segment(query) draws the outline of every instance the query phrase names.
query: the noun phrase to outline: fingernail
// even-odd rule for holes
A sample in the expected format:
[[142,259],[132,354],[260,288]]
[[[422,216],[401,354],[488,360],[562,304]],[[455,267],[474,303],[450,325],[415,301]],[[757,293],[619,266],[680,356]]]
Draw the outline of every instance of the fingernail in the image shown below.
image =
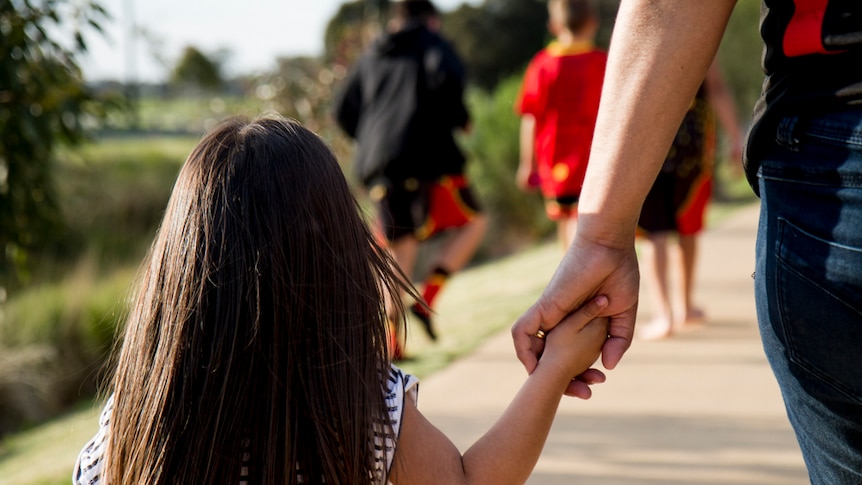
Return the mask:
[[609,302],[609,301],[608,297],[604,295],[599,295],[599,296],[595,298],[595,302],[598,306],[603,307],[607,306]]

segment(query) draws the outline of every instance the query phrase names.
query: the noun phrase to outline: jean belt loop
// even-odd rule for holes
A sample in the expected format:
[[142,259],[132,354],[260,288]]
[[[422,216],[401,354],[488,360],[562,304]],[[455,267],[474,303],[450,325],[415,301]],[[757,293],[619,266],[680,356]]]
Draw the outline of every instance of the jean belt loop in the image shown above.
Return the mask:
[[798,150],[798,146],[800,142],[797,129],[801,123],[800,117],[796,115],[790,115],[781,119],[776,130],[776,141],[781,145],[792,150]]

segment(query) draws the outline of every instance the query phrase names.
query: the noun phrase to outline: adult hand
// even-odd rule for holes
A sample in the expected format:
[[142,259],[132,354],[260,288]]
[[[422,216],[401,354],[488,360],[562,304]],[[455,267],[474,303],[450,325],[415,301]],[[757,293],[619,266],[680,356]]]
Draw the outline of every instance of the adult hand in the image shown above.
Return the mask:
[[[540,298],[513,324],[512,333],[517,356],[530,374],[535,369],[542,350],[536,343],[535,334],[541,329],[548,332],[567,316],[596,295],[607,295],[608,305],[602,309],[600,315],[609,317],[608,338],[602,349],[602,364],[607,369],[613,369],[631,344],[633,337],[638,298],[639,277],[637,260],[633,244],[622,247],[606,246],[578,234]],[[604,375],[592,368],[580,376],[570,384],[567,394],[579,397],[589,397],[589,384],[603,381]]]
[[731,146],[730,144],[729,154],[731,166],[731,173],[733,177],[740,178],[744,176],[744,167],[743,163],[744,149],[744,142],[739,138],[731,140]]
[[[578,373],[571,381],[565,392],[566,395],[587,400],[592,396],[591,385],[604,382],[606,378],[602,371],[588,367],[595,361],[607,339],[608,318],[598,316],[608,304],[607,296],[600,295],[567,316],[555,327],[556,333],[548,331],[546,337],[540,337],[535,334],[529,338],[531,355],[539,356],[542,362],[548,362],[561,359],[571,363],[582,362],[574,365],[579,369],[571,374]],[[595,331],[600,326],[602,330],[601,339],[597,344],[594,351],[589,351],[589,345],[582,341],[569,345],[556,341],[565,339],[564,334],[578,333],[576,339],[580,339],[579,332],[588,325],[593,326]],[[556,356],[552,352],[553,348],[552,343],[556,344]],[[560,345],[565,345],[564,349],[560,349]]]

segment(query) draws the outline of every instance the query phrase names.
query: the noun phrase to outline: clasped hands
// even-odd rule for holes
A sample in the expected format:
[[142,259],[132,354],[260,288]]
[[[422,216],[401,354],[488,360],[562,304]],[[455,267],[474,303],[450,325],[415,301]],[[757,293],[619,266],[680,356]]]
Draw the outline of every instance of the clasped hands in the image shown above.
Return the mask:
[[[516,321],[511,330],[517,356],[529,374],[541,363],[551,359],[555,365],[566,365],[577,371],[564,394],[588,400],[592,394],[591,385],[604,382],[607,376],[600,370],[592,367],[600,352],[604,369],[614,369],[632,343],[638,298],[639,274],[634,247],[614,248],[576,238],[545,290],[535,304]],[[546,334],[543,339],[536,335],[540,330]],[[600,327],[605,327],[605,332],[595,332]]]

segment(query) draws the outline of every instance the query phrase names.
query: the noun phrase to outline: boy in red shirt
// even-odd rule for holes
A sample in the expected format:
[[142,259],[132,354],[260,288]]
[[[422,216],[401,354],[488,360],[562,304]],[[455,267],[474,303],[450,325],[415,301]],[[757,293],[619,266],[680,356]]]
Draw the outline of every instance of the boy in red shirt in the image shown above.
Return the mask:
[[516,108],[521,117],[520,160],[516,181],[523,190],[540,189],[546,201],[546,211],[549,218],[557,223],[559,239],[567,248],[575,234],[578,201],[586,170],[598,108],[607,54],[595,46],[594,39],[599,25],[597,9],[594,0],[550,0],[548,4],[549,14],[548,28],[556,39],[533,58],[527,68]]

